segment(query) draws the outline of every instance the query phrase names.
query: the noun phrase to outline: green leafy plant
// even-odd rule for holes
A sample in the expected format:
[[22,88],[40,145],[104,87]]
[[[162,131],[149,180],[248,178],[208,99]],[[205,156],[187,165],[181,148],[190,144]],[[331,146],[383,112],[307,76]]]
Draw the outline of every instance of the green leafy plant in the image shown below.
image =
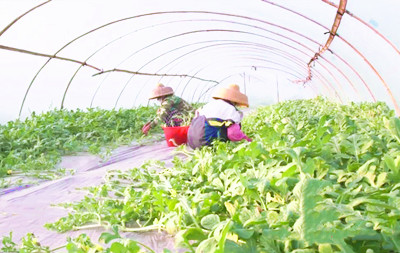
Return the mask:
[[[109,246],[93,243],[91,239],[85,234],[81,234],[75,238],[68,237],[66,244],[53,249],[47,246],[42,246],[33,233],[29,233],[21,239],[21,244],[19,245],[12,240],[12,234],[10,231],[10,236],[3,237],[0,247],[1,252],[13,252],[26,253],[31,252],[44,253],[59,252],[59,250],[65,249],[69,253],[124,253],[154,253],[154,251],[147,246],[134,240],[126,238],[121,238],[116,227],[113,228],[113,233],[102,233],[99,239],[100,243],[108,244]],[[168,252],[166,249],[164,252]]]
[[85,111],[79,110],[74,111],[62,110],[54,110],[38,115],[34,113],[28,118],[23,121],[19,120],[9,122],[5,125],[0,125],[0,177],[9,177],[19,173],[39,178],[50,179],[61,176],[65,174],[65,170],[61,169],[56,170],[55,165],[60,162],[62,155],[73,153],[79,151],[87,151],[97,154],[105,154],[117,146],[130,144],[133,140],[137,140],[143,138],[139,131],[142,126],[155,112],[155,108],[151,107],[140,107],[136,109],[103,110],[96,108]]
[[242,128],[254,141],[236,143],[215,141],[213,145],[190,151],[181,146],[178,151],[186,158],[175,157],[171,167],[155,160],[128,171],[109,171],[103,184],[88,188],[88,195],[79,202],[63,204],[70,210],[69,215],[45,226],[60,232],[96,227],[114,231],[103,238],[120,237],[113,229],[126,232],[158,231],[175,235],[176,247],[192,252],[400,252],[400,145],[397,138],[397,117],[384,103],[353,103],[349,105],[340,105],[319,97],[309,100],[289,101],[258,109],[243,119]]

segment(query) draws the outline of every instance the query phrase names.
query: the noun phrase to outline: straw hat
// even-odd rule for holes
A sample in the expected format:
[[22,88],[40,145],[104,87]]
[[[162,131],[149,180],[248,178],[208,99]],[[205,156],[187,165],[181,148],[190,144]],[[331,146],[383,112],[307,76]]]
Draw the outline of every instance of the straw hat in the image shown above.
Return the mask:
[[225,88],[221,88],[214,94],[213,98],[225,99],[226,100],[237,103],[240,106],[248,107],[249,106],[248,102],[248,98],[245,94],[241,93],[238,85],[236,84],[232,84]]
[[158,83],[155,89],[154,88],[149,99],[153,99],[168,95],[172,95],[174,92],[172,88],[170,87],[162,85],[164,84],[159,83],[159,85]]

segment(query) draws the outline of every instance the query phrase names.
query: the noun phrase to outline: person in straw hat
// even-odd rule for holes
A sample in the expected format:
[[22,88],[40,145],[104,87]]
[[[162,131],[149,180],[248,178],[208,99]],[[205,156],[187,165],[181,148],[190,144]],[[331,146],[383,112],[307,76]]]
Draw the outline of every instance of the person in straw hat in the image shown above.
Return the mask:
[[160,83],[152,90],[151,95],[148,99],[156,99],[162,104],[157,111],[157,114],[155,118],[143,126],[142,129],[143,134],[147,135],[148,131],[155,126],[161,122],[169,127],[174,126],[180,126],[184,119],[191,116],[190,115],[194,110],[191,105],[181,98],[175,95],[173,89]]
[[192,121],[188,131],[187,144],[194,149],[206,145],[210,145],[214,139],[218,139],[222,141],[238,141],[243,140],[252,141],[242,132],[240,124],[244,114],[236,108],[240,106],[248,108],[248,99],[246,95],[240,92],[239,86],[236,84],[232,84],[225,88],[220,88],[213,96],[212,100],[201,108],[196,111],[196,116]]

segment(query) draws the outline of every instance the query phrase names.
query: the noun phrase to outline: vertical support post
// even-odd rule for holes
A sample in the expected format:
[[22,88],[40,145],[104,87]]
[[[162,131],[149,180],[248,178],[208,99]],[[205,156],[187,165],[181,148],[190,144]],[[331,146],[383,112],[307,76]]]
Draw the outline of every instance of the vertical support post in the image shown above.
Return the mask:
[[277,75],[276,76],[276,85],[277,99],[278,104],[280,102],[279,93],[279,83]]

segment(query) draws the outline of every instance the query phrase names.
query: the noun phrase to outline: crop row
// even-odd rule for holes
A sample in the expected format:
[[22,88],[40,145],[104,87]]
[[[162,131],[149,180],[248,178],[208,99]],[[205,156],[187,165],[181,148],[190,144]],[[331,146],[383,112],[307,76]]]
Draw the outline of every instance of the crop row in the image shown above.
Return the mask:
[[[212,146],[191,151],[182,146],[178,151],[188,155],[183,159],[176,157],[170,167],[156,160],[149,161],[139,167],[126,171],[111,171],[106,175],[104,184],[88,188],[86,197],[78,202],[62,204],[69,210],[69,215],[45,226],[60,232],[98,227],[113,231],[108,238],[118,237],[118,230],[129,236],[129,232],[160,231],[174,235],[176,247],[191,252],[389,252],[400,252],[400,119],[383,103],[353,103],[349,105],[340,105],[321,98],[307,100],[289,101],[258,109],[244,119],[242,125],[246,133],[254,140],[250,143],[215,142]],[[92,252],[119,252],[109,249]],[[143,251],[152,251],[142,246]]]
[[96,108],[85,111],[81,110],[54,110],[38,115],[34,113],[28,118],[23,121],[21,120],[11,121],[4,125],[0,125],[0,178],[6,177],[11,174],[22,173],[33,176],[44,177],[50,177],[58,173],[54,168],[60,161],[62,155],[82,151],[88,151],[92,153],[97,154],[104,152],[104,148],[112,149],[119,145],[128,144],[133,140],[141,138],[140,129],[154,114],[156,109],[155,107],[140,107],[136,109],[105,110]]

